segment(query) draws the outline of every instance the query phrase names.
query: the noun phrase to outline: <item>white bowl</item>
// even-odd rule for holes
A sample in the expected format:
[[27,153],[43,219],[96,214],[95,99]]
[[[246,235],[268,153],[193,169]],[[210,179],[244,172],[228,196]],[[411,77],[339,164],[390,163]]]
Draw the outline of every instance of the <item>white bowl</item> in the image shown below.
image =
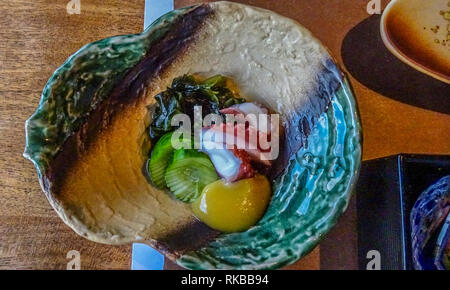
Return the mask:
[[446,83],[450,83],[450,40],[447,40],[450,27],[450,20],[446,20],[440,11],[450,11],[450,0],[392,0],[385,9],[382,16],[380,25],[382,39],[386,47],[399,59],[417,70],[422,72]]

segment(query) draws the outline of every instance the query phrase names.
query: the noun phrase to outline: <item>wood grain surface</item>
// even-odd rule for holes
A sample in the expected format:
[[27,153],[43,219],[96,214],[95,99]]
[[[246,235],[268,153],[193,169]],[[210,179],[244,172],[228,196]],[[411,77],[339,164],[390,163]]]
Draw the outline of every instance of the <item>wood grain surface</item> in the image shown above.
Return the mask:
[[[141,32],[143,25],[144,0],[122,1],[81,0],[81,14],[68,15],[65,5],[70,1],[33,0],[1,0],[0,6],[0,140],[0,269],[65,269],[68,261],[66,254],[71,250],[81,251],[81,269],[130,269],[131,246],[110,246],[93,243],[76,235],[58,218],[41,191],[33,165],[22,157],[24,146],[24,122],[36,109],[42,89],[54,70],[69,56],[86,43],[114,35]],[[349,74],[355,91],[361,115],[364,132],[363,158],[368,159],[400,153],[425,153],[450,154],[450,116],[408,104],[379,93],[372,87]],[[351,29],[369,17],[366,11],[367,1],[341,0],[249,0],[240,2],[271,9],[281,14],[297,20],[313,32],[330,50],[345,71],[346,69],[341,53],[343,41]],[[318,247],[309,255],[288,269],[318,269],[320,265],[320,251]],[[179,7],[198,2],[189,0],[175,0],[175,6]],[[174,265],[168,264],[165,268],[174,268]]]

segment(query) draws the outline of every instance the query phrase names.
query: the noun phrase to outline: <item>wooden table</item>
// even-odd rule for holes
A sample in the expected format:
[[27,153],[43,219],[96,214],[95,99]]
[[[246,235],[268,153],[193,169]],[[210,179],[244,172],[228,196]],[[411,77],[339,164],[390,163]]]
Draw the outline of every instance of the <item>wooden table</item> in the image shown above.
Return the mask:
[[[0,269],[65,269],[68,261],[66,255],[69,250],[78,250],[81,254],[81,268],[86,269],[130,269],[131,246],[110,246],[93,243],[78,236],[63,224],[52,209],[41,191],[33,165],[22,157],[24,146],[24,122],[36,108],[43,87],[54,70],[71,54],[86,43],[113,35],[141,32],[143,25],[144,0],[122,1],[81,0],[81,14],[68,15],[65,8],[68,1],[32,0],[24,1],[2,0],[0,6],[0,137]],[[374,69],[370,65],[364,70],[364,51],[355,51],[362,59],[356,63],[341,56],[352,54],[341,49],[349,38],[349,31],[369,16],[366,11],[366,1],[342,0],[247,0],[242,2],[271,9],[284,15],[296,19],[309,29],[329,48],[344,70],[348,70],[347,64],[351,64],[351,79],[360,109],[364,133],[363,159],[369,159],[399,153],[450,153],[450,115],[407,104],[409,93],[404,87],[395,97],[396,86],[384,91],[386,80],[379,85],[363,74]],[[308,256],[289,268],[304,269],[318,269],[320,265],[320,251],[318,247]],[[430,82],[441,95],[447,88],[427,78],[415,75],[415,86],[425,86]],[[377,41],[375,47],[367,46],[367,58],[375,57],[373,49],[382,50],[382,45]],[[373,41],[377,34],[367,35],[362,31],[361,41]],[[198,1],[177,0],[174,6],[179,7]],[[355,218],[346,214],[341,223]],[[387,58],[388,63],[396,61]]]

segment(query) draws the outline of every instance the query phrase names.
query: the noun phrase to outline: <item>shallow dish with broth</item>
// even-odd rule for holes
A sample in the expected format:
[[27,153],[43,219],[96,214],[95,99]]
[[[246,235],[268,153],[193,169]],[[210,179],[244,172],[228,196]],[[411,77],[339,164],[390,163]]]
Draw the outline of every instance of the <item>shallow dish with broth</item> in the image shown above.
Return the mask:
[[393,0],[388,4],[383,13],[380,24],[382,40],[389,51],[402,61],[419,71],[437,79],[450,84],[450,1],[446,0],[422,1],[424,0]]

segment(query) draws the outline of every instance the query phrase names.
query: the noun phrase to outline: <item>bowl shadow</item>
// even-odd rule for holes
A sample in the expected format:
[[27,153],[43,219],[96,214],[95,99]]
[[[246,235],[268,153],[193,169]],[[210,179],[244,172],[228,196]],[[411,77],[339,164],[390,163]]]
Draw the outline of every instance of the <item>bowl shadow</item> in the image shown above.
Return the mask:
[[372,15],[361,22],[351,29],[344,38],[341,48],[341,53],[344,64],[348,72],[361,83],[370,89],[389,98],[411,105],[425,109],[447,114],[450,114],[450,85],[435,79],[412,68],[398,59],[385,47],[380,34],[380,23],[381,15]]

